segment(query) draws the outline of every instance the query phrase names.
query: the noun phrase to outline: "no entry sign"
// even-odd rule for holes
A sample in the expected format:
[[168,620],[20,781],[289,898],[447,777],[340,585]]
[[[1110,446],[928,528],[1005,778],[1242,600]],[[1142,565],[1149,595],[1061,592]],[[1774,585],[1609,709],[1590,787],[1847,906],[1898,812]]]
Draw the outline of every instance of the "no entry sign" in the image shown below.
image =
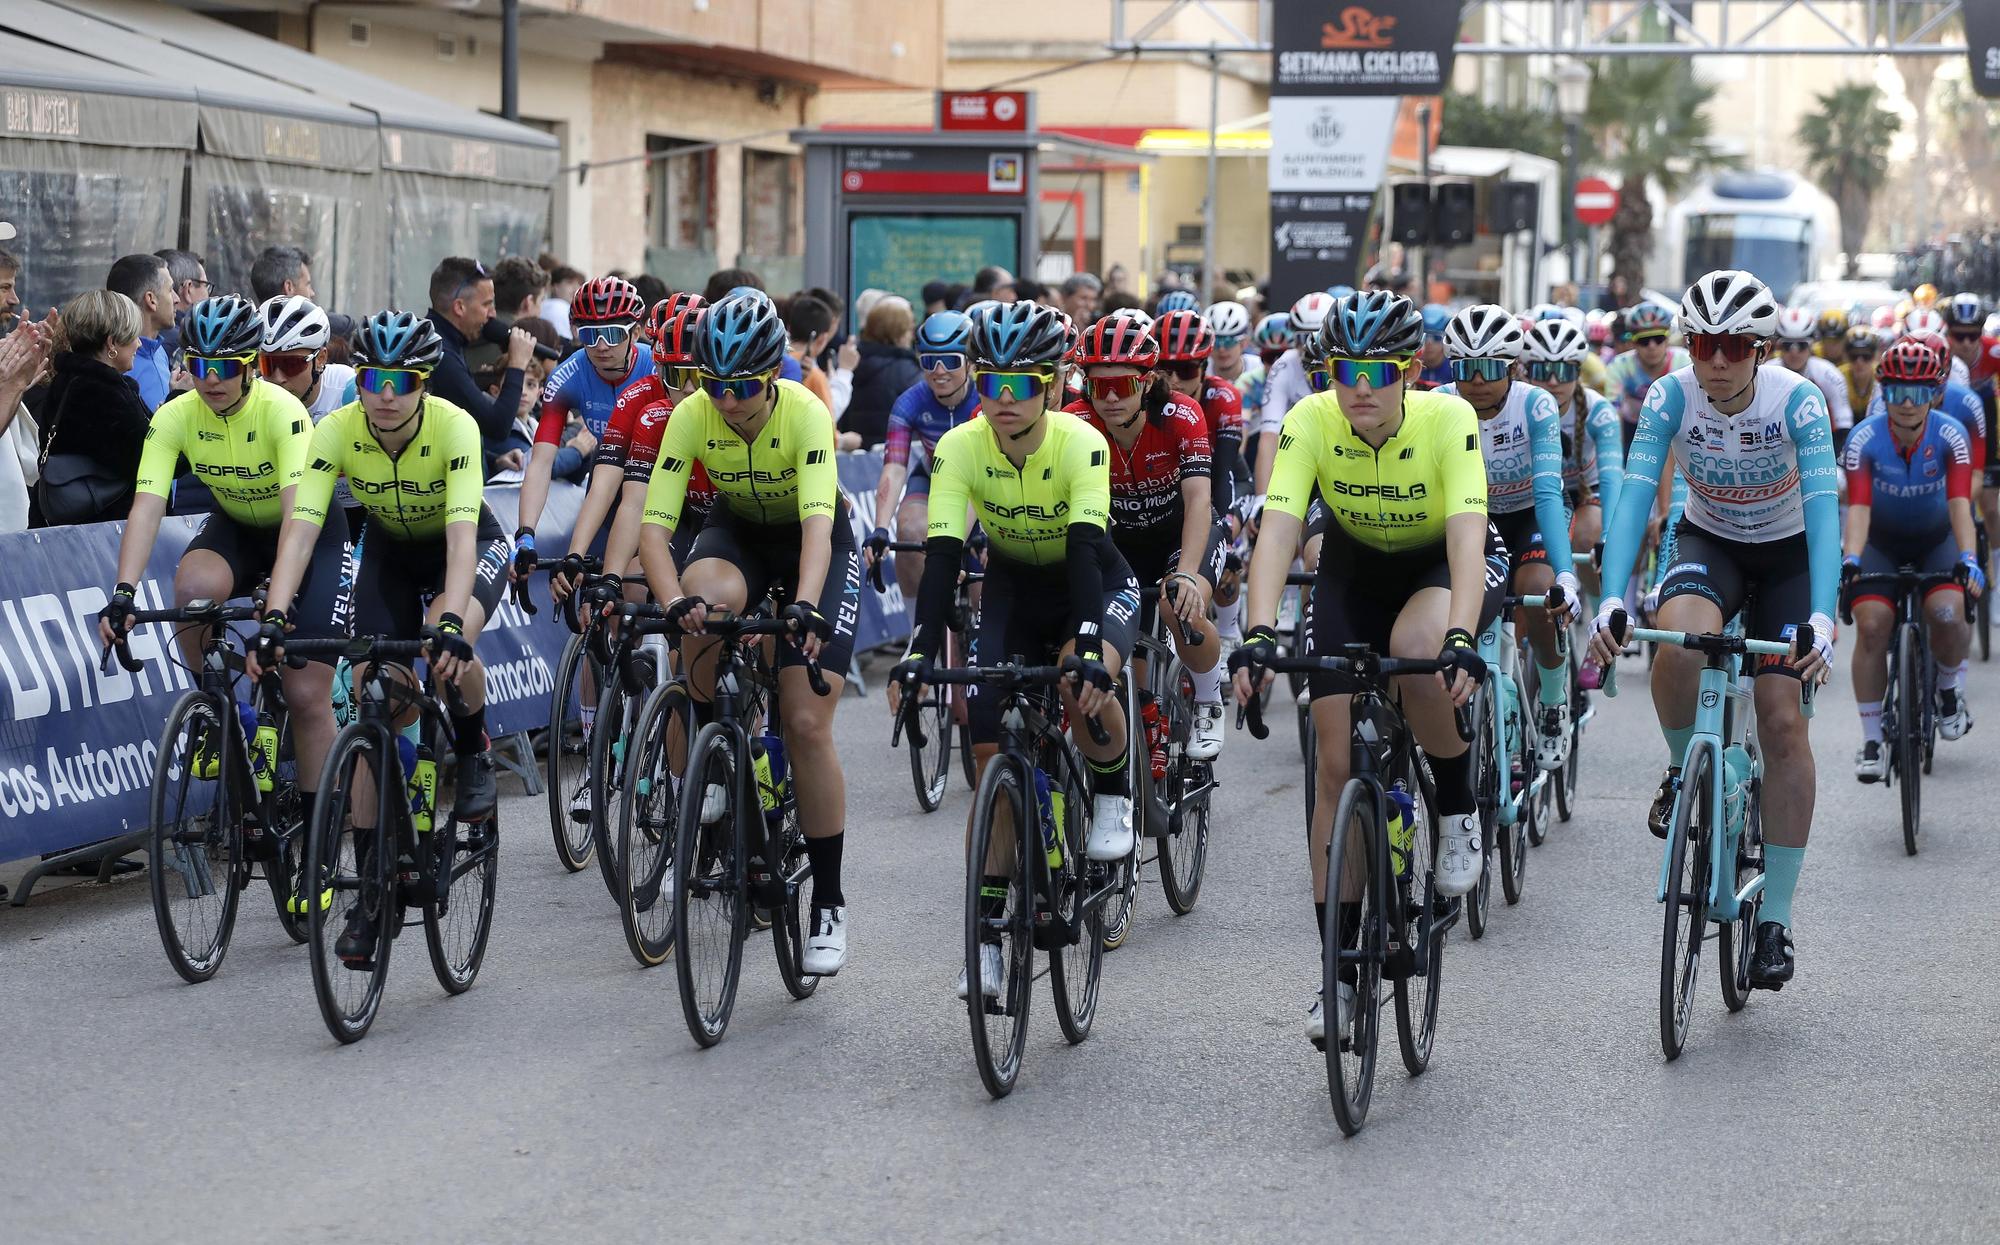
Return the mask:
[[1607,224],[1613,219],[1620,202],[1619,191],[1605,180],[1592,177],[1581,179],[1576,183],[1573,200],[1575,217],[1582,224],[1592,226]]

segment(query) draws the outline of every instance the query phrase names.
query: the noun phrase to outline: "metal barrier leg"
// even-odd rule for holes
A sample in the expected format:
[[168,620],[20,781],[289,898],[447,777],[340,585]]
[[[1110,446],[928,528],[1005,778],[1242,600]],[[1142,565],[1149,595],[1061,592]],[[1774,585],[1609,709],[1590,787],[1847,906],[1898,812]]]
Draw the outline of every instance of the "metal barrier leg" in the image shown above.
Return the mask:
[[45,876],[75,864],[94,863],[98,865],[98,882],[107,882],[112,875],[112,866],[123,856],[148,848],[151,838],[151,829],[143,829],[60,853],[39,862],[22,877],[9,903],[13,907],[24,906],[37,883]]
[[530,732],[524,730],[512,733],[493,742],[494,761],[501,768],[517,776],[523,783],[526,795],[533,796],[542,794],[544,790]]

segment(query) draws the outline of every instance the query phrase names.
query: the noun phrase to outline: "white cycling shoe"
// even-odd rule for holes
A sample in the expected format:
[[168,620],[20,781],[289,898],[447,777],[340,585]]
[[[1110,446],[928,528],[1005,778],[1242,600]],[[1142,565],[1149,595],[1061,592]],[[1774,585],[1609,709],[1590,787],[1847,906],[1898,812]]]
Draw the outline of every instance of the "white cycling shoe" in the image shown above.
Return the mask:
[[[1342,981],[1338,986],[1337,1005],[1337,1024],[1336,1033],[1347,1033],[1352,1025],[1356,1002],[1356,993],[1353,986]],[[1306,1025],[1306,1036],[1314,1045],[1323,1047],[1326,1035],[1323,999],[1323,994],[1317,994],[1309,1012]]]
[[800,964],[800,971],[805,975],[830,977],[837,974],[846,964],[848,957],[848,932],[845,906],[829,908],[814,908],[812,915],[812,931]]
[[1480,827],[1476,814],[1446,815],[1440,819],[1436,881],[1437,893],[1449,897],[1462,896],[1473,890],[1479,881],[1483,867],[1483,850],[1480,838]]
[[1537,714],[1539,733],[1536,745],[1536,759],[1538,767],[1545,772],[1553,772],[1560,769],[1566,764],[1571,746],[1570,707],[1565,701],[1550,705],[1540,705]]
[[587,824],[592,820],[593,804],[590,784],[586,780],[576,791],[570,800],[568,810],[571,820],[579,824]]
[[1955,689],[1940,689],[1937,694],[1937,722],[1940,735],[1947,740],[1956,740],[1963,737],[1971,728],[1973,724],[1966,695],[1962,687]]
[[1202,761],[1211,761],[1217,757],[1222,749],[1224,738],[1225,710],[1220,702],[1195,704],[1187,753],[1190,758]]
[[1086,856],[1093,861],[1112,862],[1124,859],[1131,853],[1134,843],[1133,820],[1133,803],[1130,797],[1100,793],[1094,797],[1092,818],[1086,842]]
[[[1002,992],[1004,969],[1001,945],[993,943],[982,943],[980,947],[981,987],[982,996],[989,999],[998,999]],[[967,998],[969,991],[967,970],[961,965],[956,986],[956,996],[961,999]]]
[[700,816],[703,825],[713,825],[719,823],[725,815],[727,804],[727,794],[723,784],[711,783],[704,790]]

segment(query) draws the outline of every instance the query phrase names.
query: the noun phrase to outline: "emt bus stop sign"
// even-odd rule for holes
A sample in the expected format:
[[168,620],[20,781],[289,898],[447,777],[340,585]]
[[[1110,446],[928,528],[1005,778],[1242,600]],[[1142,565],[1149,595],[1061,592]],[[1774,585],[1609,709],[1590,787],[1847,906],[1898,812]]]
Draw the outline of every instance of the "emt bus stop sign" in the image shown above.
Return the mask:
[[1619,191],[1605,180],[1595,177],[1579,179],[1575,187],[1573,200],[1575,217],[1579,223],[1589,226],[1607,225],[1614,217],[1620,202]]

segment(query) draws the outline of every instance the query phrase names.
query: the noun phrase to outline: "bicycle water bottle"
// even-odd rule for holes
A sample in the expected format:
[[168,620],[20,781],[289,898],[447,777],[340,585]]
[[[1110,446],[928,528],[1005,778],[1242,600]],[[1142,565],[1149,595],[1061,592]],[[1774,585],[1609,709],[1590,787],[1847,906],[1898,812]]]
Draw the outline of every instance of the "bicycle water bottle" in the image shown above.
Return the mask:
[[752,758],[760,805],[768,822],[775,825],[780,819],[788,778],[784,748],[781,738],[771,734],[763,734],[753,741]]
[[275,717],[266,710],[255,717],[254,744],[255,781],[260,792],[269,793],[273,788],[277,767],[279,743]]
[[1053,790],[1045,772],[1038,768],[1033,771],[1036,797],[1046,861],[1051,869],[1060,869],[1063,859],[1059,822],[1063,801],[1063,793]]
[[[412,820],[417,832],[427,832],[432,829],[435,804],[436,764],[432,750],[426,746],[413,746],[414,761],[410,771],[409,786]],[[399,751],[410,742],[399,736]]]
[[1387,827],[1393,873],[1400,877],[1406,875],[1414,831],[1414,800],[1400,779],[1387,793],[1389,807]]
[[1742,745],[1732,744],[1723,749],[1725,777],[1725,803],[1728,826],[1732,835],[1741,835],[1747,813],[1748,785],[1751,775],[1751,762],[1748,752]]

